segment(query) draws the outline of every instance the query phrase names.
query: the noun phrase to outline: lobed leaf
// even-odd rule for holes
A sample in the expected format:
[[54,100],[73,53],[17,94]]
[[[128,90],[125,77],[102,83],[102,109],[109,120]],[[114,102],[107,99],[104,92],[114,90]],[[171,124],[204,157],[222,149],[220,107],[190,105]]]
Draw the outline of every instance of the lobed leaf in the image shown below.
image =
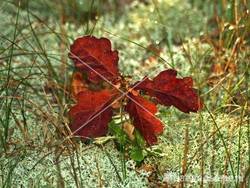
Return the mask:
[[131,118],[136,129],[138,129],[145,139],[149,145],[155,144],[157,142],[157,138],[156,135],[161,134],[163,131],[163,126],[160,120],[159,120],[154,116],[157,111],[157,108],[155,104],[147,100],[140,96],[136,96],[132,94],[128,95],[134,100],[129,100],[127,105],[126,105],[125,109],[129,114]]
[[118,68],[118,63],[119,59],[118,55],[118,51],[114,50],[113,52],[111,49],[111,42],[106,38],[101,38],[99,39],[93,36],[83,36],[83,37],[76,39],[70,47],[70,51],[69,56],[74,62],[76,67],[80,70],[86,72],[89,80],[95,84],[104,79],[101,77],[104,77],[110,81],[116,80],[119,75]]
[[110,90],[95,91],[85,90],[87,91],[80,92],[77,96],[77,104],[70,109],[69,114],[72,120],[70,127],[72,132],[76,135],[81,137],[84,139],[89,138],[93,138],[103,136],[107,133],[108,129],[108,124],[112,118],[112,107],[108,107],[112,102],[114,95]]
[[173,105],[174,106],[180,110],[186,113],[192,112],[196,112],[200,109],[202,108],[202,103],[196,91],[193,87],[193,81],[191,77],[186,77],[182,79],[178,78],[176,78],[178,72],[172,69],[168,69],[168,70],[163,71],[156,76],[153,80],[151,80],[147,78],[145,79],[135,87],[138,89],[146,91],[151,97],[155,97],[158,103],[163,104],[161,105],[169,106]]

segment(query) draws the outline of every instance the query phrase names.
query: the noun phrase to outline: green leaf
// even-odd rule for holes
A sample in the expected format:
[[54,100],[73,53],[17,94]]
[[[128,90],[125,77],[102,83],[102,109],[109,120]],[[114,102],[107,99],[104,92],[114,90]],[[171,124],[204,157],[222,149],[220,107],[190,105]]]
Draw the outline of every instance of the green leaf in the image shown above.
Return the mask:
[[136,162],[140,162],[144,159],[143,150],[139,147],[133,147],[130,151],[130,155],[131,159],[135,160]]
[[110,132],[114,135],[120,145],[121,144],[123,146],[127,143],[128,139],[127,135],[126,134],[121,127],[121,125],[120,127],[117,123],[116,125],[113,121],[109,124],[109,128]]

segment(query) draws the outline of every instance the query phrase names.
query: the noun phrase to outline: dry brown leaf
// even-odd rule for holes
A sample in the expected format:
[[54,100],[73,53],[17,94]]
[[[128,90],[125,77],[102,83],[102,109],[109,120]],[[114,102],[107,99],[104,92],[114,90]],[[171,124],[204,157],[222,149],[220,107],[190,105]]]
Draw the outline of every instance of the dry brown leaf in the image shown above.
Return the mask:
[[134,126],[131,124],[127,122],[126,121],[123,125],[123,129],[128,136],[130,140],[134,140],[134,138],[135,138],[133,134],[134,130]]
[[78,72],[74,72],[72,76],[71,89],[71,93],[75,99],[77,95],[78,94],[83,91],[86,91],[87,89],[87,87],[84,80],[83,81],[82,73]]

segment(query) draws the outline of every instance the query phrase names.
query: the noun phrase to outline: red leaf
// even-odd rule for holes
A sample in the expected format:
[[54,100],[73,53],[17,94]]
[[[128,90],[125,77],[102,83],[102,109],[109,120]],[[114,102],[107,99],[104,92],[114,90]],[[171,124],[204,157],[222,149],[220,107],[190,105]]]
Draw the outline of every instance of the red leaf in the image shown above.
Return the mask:
[[111,42],[106,38],[101,38],[99,39],[93,36],[85,36],[75,40],[73,44],[70,46],[70,50],[69,57],[74,61],[75,65],[79,70],[86,71],[88,76],[88,79],[92,82],[96,83],[103,79],[98,75],[101,75],[110,81],[112,81],[117,78],[119,74],[118,71],[118,61],[119,59],[117,50],[113,51],[111,49]]
[[202,108],[202,103],[199,97],[196,92],[196,90],[192,88],[193,86],[193,81],[191,77],[186,77],[182,79],[176,78],[177,73],[174,69],[171,69],[163,71],[159,74],[152,80],[151,80],[147,78],[143,81],[137,86],[136,85],[136,89],[140,89],[146,91],[150,96],[155,97],[159,103],[168,106],[174,105],[173,106],[186,113],[191,112],[196,112],[200,109]]
[[[138,95],[139,96],[137,96],[130,94],[129,96],[135,101],[129,100],[127,105],[125,109],[133,120],[134,125],[140,132],[149,145],[155,144],[157,142],[157,138],[156,135],[161,134],[163,131],[163,126],[161,122],[154,116],[157,111],[157,108],[155,104],[149,101]],[[138,103],[139,104],[141,105],[139,107]],[[136,101],[137,103],[133,102]]]
[[[112,108],[107,106],[111,103],[114,96],[109,90],[93,91],[88,90],[86,91],[80,92],[77,96],[78,103],[70,109],[69,114],[72,120],[71,126],[70,127],[72,132],[76,135],[80,136],[84,139],[89,138],[93,138],[105,135],[108,129],[108,124],[112,118]],[[81,128],[79,127],[84,126]]]

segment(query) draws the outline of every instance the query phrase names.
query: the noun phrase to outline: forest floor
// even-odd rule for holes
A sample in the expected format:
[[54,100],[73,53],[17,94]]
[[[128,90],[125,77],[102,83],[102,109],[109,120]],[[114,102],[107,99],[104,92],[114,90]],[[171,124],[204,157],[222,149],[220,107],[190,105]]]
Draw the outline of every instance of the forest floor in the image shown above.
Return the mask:
[[[219,1],[218,5],[203,0],[168,0],[136,1],[120,0],[98,1],[82,0],[60,1],[39,0],[37,1],[0,1],[0,10],[0,83],[0,186],[7,187],[157,187],[248,187],[250,180],[250,152],[249,97],[250,29],[249,2],[241,1]],[[119,51],[119,71],[126,76],[131,76],[131,84],[147,76],[152,77],[167,68],[176,68],[179,77],[192,76],[196,88],[204,103],[203,109],[197,113],[185,114],[172,107],[159,107],[158,117],[164,124],[164,132],[159,137],[158,144],[143,149],[144,161],[137,163],[126,153],[119,152],[111,133],[106,137],[87,144],[80,141],[68,139],[69,125],[68,111],[74,103],[70,98],[69,91],[74,65],[68,57],[69,47],[77,37],[91,34],[98,37],[107,37],[112,43],[112,48]]]

